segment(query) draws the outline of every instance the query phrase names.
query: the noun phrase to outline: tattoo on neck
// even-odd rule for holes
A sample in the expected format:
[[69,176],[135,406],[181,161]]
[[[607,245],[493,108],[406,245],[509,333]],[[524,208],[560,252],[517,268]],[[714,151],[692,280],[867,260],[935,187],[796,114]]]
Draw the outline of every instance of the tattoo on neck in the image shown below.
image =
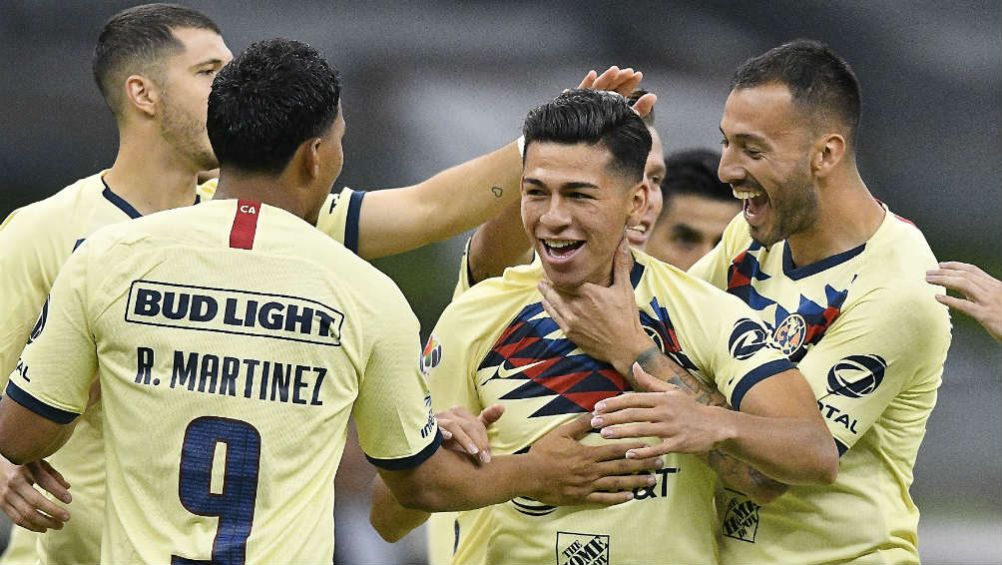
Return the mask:
[[501,198],[504,192],[504,190],[501,186],[495,185],[491,187],[491,190],[493,194],[496,198]]

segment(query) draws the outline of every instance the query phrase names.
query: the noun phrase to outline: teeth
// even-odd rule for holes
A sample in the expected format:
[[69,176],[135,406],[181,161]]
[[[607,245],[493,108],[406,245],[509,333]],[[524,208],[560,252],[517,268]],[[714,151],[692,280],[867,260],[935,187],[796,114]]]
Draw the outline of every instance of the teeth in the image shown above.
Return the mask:
[[556,240],[548,239],[544,240],[547,246],[555,248],[562,248],[570,246],[578,242],[571,240]]
[[759,196],[763,195],[762,191],[747,190],[731,189],[734,197],[742,200],[749,199]]

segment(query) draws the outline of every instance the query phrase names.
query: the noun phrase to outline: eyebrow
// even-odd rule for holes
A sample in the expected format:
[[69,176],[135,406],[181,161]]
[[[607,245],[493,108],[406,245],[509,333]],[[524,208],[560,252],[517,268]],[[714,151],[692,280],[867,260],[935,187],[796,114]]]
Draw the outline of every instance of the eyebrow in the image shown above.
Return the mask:
[[223,60],[219,58],[212,58],[193,64],[192,67],[199,67],[209,65],[218,65],[223,66]]
[[[751,141],[759,143],[766,145],[769,145],[765,138],[761,136],[755,134],[745,133],[738,133],[733,136],[735,140],[742,141]],[[720,132],[726,139],[727,135],[722,128],[718,126]]]
[[[599,189],[600,187],[591,183],[578,181],[572,181],[560,185],[559,188],[564,189],[577,189],[588,188]],[[543,187],[548,185],[537,179],[529,177],[524,177],[522,182]]]

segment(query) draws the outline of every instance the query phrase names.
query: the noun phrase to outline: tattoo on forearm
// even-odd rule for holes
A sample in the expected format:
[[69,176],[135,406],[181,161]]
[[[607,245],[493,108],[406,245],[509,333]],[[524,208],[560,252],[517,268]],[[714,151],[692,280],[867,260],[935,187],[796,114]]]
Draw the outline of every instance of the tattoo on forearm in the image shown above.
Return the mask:
[[725,485],[750,495],[760,498],[773,498],[783,494],[789,486],[765,475],[753,467],[742,461],[715,449],[708,454],[708,465],[715,470]]
[[637,357],[636,361],[646,372],[671,384],[678,387],[692,396],[701,404],[712,406],[726,406],[726,398],[714,388],[704,383],[684,369],[669,360],[656,346],[652,346]]

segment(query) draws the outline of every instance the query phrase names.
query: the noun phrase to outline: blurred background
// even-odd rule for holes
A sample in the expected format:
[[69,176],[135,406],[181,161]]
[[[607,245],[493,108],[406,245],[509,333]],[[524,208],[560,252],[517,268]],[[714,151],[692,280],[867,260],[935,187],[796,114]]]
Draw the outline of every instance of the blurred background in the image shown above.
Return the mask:
[[[749,4],[722,0],[651,2],[353,2],[227,0],[216,2],[183,2],[213,17],[235,54],[254,40],[280,36],[303,40],[324,52],[344,76],[345,165],[337,186],[367,189],[407,185],[515,139],[528,109],[577,84],[587,71],[615,64],[644,70],[644,87],[658,94],[657,125],[667,152],[693,147],[717,147],[720,136],[717,128],[731,72],[744,60],[794,37],[811,37],[827,42],[852,64],[862,85],[863,107],[858,163],[871,192],[922,228],[938,257],[973,262],[1002,279],[1002,4],[996,2],[774,0]],[[136,2],[4,1],[0,13],[0,217],[112,164],[118,143],[113,121],[90,78],[90,57],[100,27],[111,14]],[[953,343],[940,394],[915,471],[913,495],[922,512],[920,534],[922,558],[929,563],[1002,563],[1002,410],[1002,349],[965,316],[955,315]],[[422,563],[424,534],[417,532],[393,547],[378,541],[367,522],[368,484],[372,471],[349,445],[338,485],[338,563]],[[398,281],[428,332],[450,298],[465,237],[376,263]]]

